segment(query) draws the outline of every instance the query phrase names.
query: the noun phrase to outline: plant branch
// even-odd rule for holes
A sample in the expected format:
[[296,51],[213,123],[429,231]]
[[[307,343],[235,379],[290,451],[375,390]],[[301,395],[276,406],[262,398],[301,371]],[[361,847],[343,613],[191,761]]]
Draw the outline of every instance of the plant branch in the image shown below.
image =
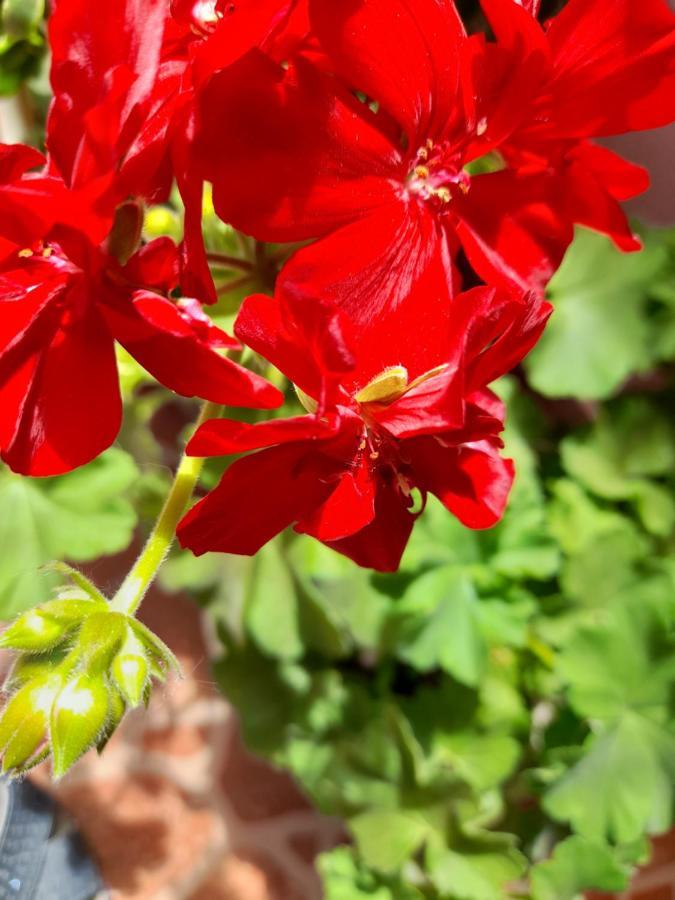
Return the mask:
[[250,261],[242,259],[238,257],[214,252],[207,252],[207,257],[208,261],[216,265],[232,269],[236,269],[247,272],[253,271],[254,266]]
[[[137,611],[168,553],[173,542],[177,526],[187,509],[190,500],[198,482],[204,463],[203,459],[189,456],[184,452],[166,502],[141,554],[111,602],[111,609],[131,616]],[[195,431],[207,420],[216,416],[221,408],[216,404],[205,402],[195,426]]]

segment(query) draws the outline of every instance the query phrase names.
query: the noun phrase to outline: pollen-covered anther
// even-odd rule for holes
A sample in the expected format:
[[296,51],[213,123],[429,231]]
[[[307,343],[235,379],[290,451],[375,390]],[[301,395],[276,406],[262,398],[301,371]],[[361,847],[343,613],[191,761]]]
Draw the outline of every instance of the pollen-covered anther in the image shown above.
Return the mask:
[[415,167],[414,172],[415,176],[421,179],[425,179],[429,178],[430,172],[428,167],[423,165],[419,165]]
[[32,258],[34,254],[33,250],[29,248],[25,248],[18,252],[18,257],[23,259]]

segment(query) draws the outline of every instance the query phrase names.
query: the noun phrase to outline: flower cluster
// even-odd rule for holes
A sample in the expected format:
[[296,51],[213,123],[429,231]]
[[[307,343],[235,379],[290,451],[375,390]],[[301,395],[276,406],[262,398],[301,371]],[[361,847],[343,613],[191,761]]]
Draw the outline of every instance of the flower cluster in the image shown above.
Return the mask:
[[[283,395],[263,378],[225,356],[245,344],[281,371],[294,386],[306,414],[249,425],[225,419],[204,423],[188,449],[196,456],[246,454],[228,468],[220,485],[187,515],[178,532],[182,544],[199,554],[211,550],[251,554],[287,526],[311,535],[365,566],[394,571],[429,492],[470,528],[489,528],[503,513],[513,476],[512,464],[500,456],[504,411],[488,384],[519,363],[538,338],[551,311],[542,294],[580,223],[609,235],[625,251],[640,249],[619,203],[646,189],[647,174],[591,139],[670,123],[675,117],[675,17],[665,0],[569,0],[552,20],[541,22],[537,0],[481,0],[486,28],[470,33],[451,0],[111,0],[101,8],[85,0],[54,0],[49,26],[54,97],[47,125],[47,156],[24,146],[0,146],[0,452],[17,473],[42,476],[59,474],[90,461],[113,442],[120,427],[121,407],[115,356],[116,341],[169,390],[230,406],[269,409],[282,405]],[[201,232],[204,184],[211,183],[218,217],[257,241],[292,244],[271,296],[253,295],[244,302],[232,338],[213,325],[201,307],[217,299]],[[175,183],[185,206],[183,241],[141,240],[145,204],[165,201]]]

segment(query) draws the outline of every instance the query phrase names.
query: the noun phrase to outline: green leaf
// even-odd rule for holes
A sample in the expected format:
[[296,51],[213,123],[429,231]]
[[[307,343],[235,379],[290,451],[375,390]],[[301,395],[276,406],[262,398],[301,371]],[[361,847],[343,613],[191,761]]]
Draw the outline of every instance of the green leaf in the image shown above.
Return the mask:
[[599,736],[592,736],[584,747],[584,757],[544,797],[544,808],[552,817],[570,823],[575,831],[591,840],[602,841],[607,839],[621,843],[626,843],[639,839],[646,829],[656,834],[670,826],[675,778],[675,738],[639,715],[626,713],[615,726]]
[[429,832],[429,824],[417,814],[398,809],[368,811],[352,819],[349,824],[356,840],[359,852],[367,866],[386,872],[393,872],[399,869],[409,858],[415,854]]
[[631,868],[622,863],[608,846],[602,843],[589,841],[579,836],[573,836],[558,844],[552,858],[534,867],[531,875],[533,900],[583,900],[584,893],[591,889],[613,892],[619,892],[627,887]]
[[487,832],[474,838],[461,836],[453,842],[452,849],[437,847],[431,849],[428,855],[428,866],[432,879],[444,898],[455,900],[503,900],[508,896],[507,887],[524,873],[526,861],[522,854],[514,848],[512,836]]
[[562,461],[566,471],[592,492],[603,499],[634,501],[645,527],[657,534],[669,535],[675,525],[675,503],[669,491],[651,482],[649,478],[667,475],[675,469],[675,431],[670,422],[643,398],[630,398],[602,418],[590,429],[565,439],[561,446]]
[[323,880],[326,900],[423,900],[424,895],[414,887],[398,879],[390,878],[371,871],[358,859],[352,849],[345,847],[339,847],[327,853],[321,854],[318,859],[318,868]]
[[246,584],[245,609],[245,621],[247,629],[259,648],[271,656],[281,659],[294,660],[302,656],[304,649],[300,633],[298,603],[295,584],[287,562],[282,554],[279,542],[272,542],[262,549],[254,559],[251,572]]
[[648,288],[666,264],[667,252],[658,239],[648,240],[642,253],[622,254],[605,236],[579,229],[575,240],[558,272],[549,285],[549,293],[555,310],[547,329],[524,363],[531,384],[539,392],[551,397],[573,396],[580,399],[602,399],[610,396],[629,375],[646,370],[655,358],[647,314]]
[[576,712],[586,717],[611,721],[618,718],[627,710],[634,710],[642,716],[662,721],[667,709],[672,688],[675,683],[675,658],[673,654],[673,642],[668,639],[670,593],[673,588],[669,578],[657,576],[632,588],[626,597],[616,597],[614,604],[600,624],[580,628],[563,649],[559,658],[559,669],[569,688],[569,700]]
[[55,574],[39,572],[40,567],[52,560],[66,558],[80,562],[121,551],[130,543],[136,523],[136,516],[132,506],[124,497],[124,493],[134,482],[139,473],[129,455],[120,450],[112,449],[87,466],[61,477],[37,480],[15,475],[6,469],[0,469],[0,545],[3,549],[0,565],[0,618],[6,620],[46,599],[57,582]]
[[485,667],[487,655],[487,647],[480,629],[480,616],[477,597],[471,582],[455,566],[445,566],[424,575],[413,582],[395,611],[402,630],[398,653],[398,657],[424,673],[440,667],[463,683],[472,686],[478,684]]

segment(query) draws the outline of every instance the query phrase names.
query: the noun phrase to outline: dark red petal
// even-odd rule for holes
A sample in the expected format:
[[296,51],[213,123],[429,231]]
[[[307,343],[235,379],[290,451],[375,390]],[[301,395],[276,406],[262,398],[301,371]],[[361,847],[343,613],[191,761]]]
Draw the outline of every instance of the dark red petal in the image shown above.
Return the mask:
[[464,329],[466,354],[464,365],[467,393],[480,389],[512,370],[528,354],[539,338],[552,312],[552,307],[544,298],[533,293],[526,293],[521,296],[486,288],[477,288],[459,296],[456,304],[458,323]]
[[334,79],[301,60],[285,71],[260,53],[251,53],[237,64],[214,76],[200,97],[199,148],[206,178],[214,183],[214,204],[221,219],[264,241],[296,241],[319,236],[388,202],[396,187],[387,179],[400,176],[401,154],[375,126],[372,114]]
[[328,546],[350,558],[360,566],[384,572],[393,572],[398,569],[401,559],[417,517],[409,511],[406,501],[394,486],[378,485],[375,503],[375,518],[371,523],[352,536],[336,541],[328,542]]
[[188,548],[197,556],[210,551],[252,555],[271,539],[293,523],[304,518],[323,502],[333,488],[332,480],[339,471],[333,462],[312,453],[312,446],[299,442],[260,451],[235,462],[226,472],[217,488],[195,506],[182,521],[177,532],[181,546]]
[[7,184],[20,179],[24,174],[32,169],[44,166],[46,162],[45,156],[34,148],[19,144],[8,145],[0,143],[0,184]]
[[567,159],[582,165],[595,175],[606,191],[617,200],[624,201],[631,199],[647,190],[650,184],[649,172],[643,167],[628,161],[607,148],[591,142],[580,142],[567,154]]
[[113,340],[95,307],[89,305],[79,318],[62,321],[48,343],[33,348],[33,358],[24,363],[0,388],[0,404],[4,424],[13,415],[16,424],[10,438],[3,442],[2,459],[15,471],[25,475],[48,476],[62,474],[90,461],[112,444],[119,430],[122,410]]
[[675,15],[664,0],[571,0],[549,24],[548,37],[554,59],[556,74],[554,86],[554,127],[558,135],[587,137],[653,128],[670,123],[675,117]]
[[67,183],[73,183],[79,167],[84,167],[90,178],[92,171],[103,172],[118,160],[121,149],[118,145],[124,128],[135,115],[138,126],[142,123],[147,102],[156,77],[167,10],[166,0],[113,0],[100,6],[85,0],[58,0],[53,5],[49,28],[49,41],[52,54],[51,80],[55,98],[50,114],[48,130],[50,151]]
[[178,134],[173,143],[173,164],[179,190],[185,207],[183,240],[181,246],[181,286],[184,294],[197,297],[204,303],[215,303],[218,298],[208,262],[203,233],[203,205],[204,183],[196,172],[194,163],[195,127],[194,114],[181,116],[178,125]]
[[351,325],[342,314],[326,301],[290,294],[278,301],[265,295],[252,295],[244,301],[235,325],[235,333],[243,342],[270,361],[296,385],[316,400],[327,400],[332,386],[341,380],[345,374],[354,368],[355,362],[350,349],[354,337]]
[[[293,0],[243,0],[234,4],[219,0],[216,9],[223,15],[206,39],[198,43],[194,50],[195,79],[198,85],[206,81],[211,75],[233,64],[253,48],[265,48],[272,37],[284,26],[293,5]],[[192,8],[202,5],[192,0]]]
[[324,542],[336,541],[360,531],[371,523],[375,516],[375,507],[376,483],[371,472],[366,455],[362,454],[360,460],[340,477],[336,487],[328,499],[311,515],[295,526],[296,532],[310,535]]
[[129,261],[124,269],[125,278],[132,284],[140,288],[152,289],[167,295],[178,286],[180,261],[178,249],[173,241],[166,236],[155,240],[143,246]]
[[446,507],[466,526],[475,529],[486,529],[497,523],[503,514],[514,477],[514,467],[512,461],[501,458],[496,446],[490,440],[459,447],[444,447],[438,438],[416,438],[405,445],[411,459],[416,478],[420,487],[436,495]]
[[424,206],[413,200],[402,198],[296,253],[282,271],[278,283],[278,293],[281,298],[291,293],[324,298],[344,311],[355,325],[357,340],[355,351],[359,363],[352,380],[352,385],[361,386],[390,365],[405,365],[412,378],[427,371],[448,359],[453,270],[450,252],[445,234],[437,221]]
[[205,457],[220,456],[245,452],[287,443],[301,441],[321,440],[334,436],[339,426],[339,422],[334,416],[329,420],[321,420],[309,415],[284,419],[275,419],[253,425],[233,420],[221,419],[211,420],[202,425],[188,444],[187,452],[194,456]]
[[472,178],[469,195],[455,201],[460,220],[456,229],[473,269],[486,281],[510,289],[515,284],[523,290],[541,291],[558,267],[573,237],[572,223],[564,216],[564,197],[554,194],[554,188],[560,185],[546,174],[527,174],[507,170]]
[[266,380],[231,361],[218,352],[218,348],[227,345],[227,336],[214,326],[197,317],[190,305],[179,305],[161,296],[147,292],[137,292],[129,303],[125,298],[108,302],[104,308],[104,313],[116,338],[135,359],[165,386],[184,396],[194,396],[228,405],[261,408],[276,408],[282,404],[284,395]]
[[624,253],[642,250],[642,243],[632,230],[626,214],[608,188],[631,191],[634,186],[636,170],[646,175],[644,170],[626,163],[628,174],[628,182],[624,184],[617,180],[617,167],[609,168],[607,172],[607,185],[602,168],[597,166],[601,159],[589,159],[581,154],[569,159],[561,178],[561,193],[565,199],[567,216],[574,222],[608,235]]
[[315,31],[339,74],[347,84],[379,102],[399,122],[413,144],[424,144],[426,138],[441,134],[457,102],[458,74],[458,49],[464,30],[452,0],[310,0],[310,16]]

